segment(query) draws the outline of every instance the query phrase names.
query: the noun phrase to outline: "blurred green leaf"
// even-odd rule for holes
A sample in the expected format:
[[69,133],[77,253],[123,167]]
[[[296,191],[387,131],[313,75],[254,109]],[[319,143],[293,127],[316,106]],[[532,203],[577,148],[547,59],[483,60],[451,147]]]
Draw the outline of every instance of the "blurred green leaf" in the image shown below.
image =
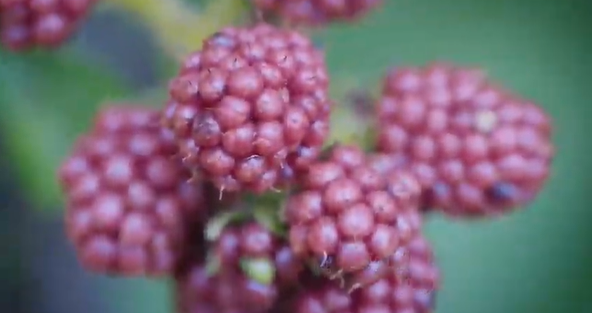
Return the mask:
[[77,135],[86,130],[97,108],[102,102],[122,96],[126,94],[125,84],[99,65],[87,63],[76,55],[64,52],[44,53],[33,53],[25,55],[16,55],[0,51],[0,133],[3,137],[4,149],[9,156],[18,175],[24,190],[24,195],[36,208],[59,207],[60,199],[60,192],[55,176],[57,168],[70,149]]

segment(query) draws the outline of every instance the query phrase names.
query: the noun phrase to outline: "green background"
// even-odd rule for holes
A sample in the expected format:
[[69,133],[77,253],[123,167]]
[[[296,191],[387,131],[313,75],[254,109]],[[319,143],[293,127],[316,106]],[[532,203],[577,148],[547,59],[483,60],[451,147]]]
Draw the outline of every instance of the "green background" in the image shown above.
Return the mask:
[[[591,200],[592,166],[589,155],[592,150],[592,108],[590,102],[592,60],[591,51],[592,2],[580,1],[499,0],[495,1],[447,0],[385,0],[386,6],[359,24],[334,26],[315,35],[327,50],[328,64],[336,82],[353,81],[372,89],[389,66],[420,65],[433,60],[453,61],[462,65],[477,65],[486,69],[493,78],[545,107],[554,118],[557,154],[551,179],[540,197],[528,209],[494,221],[465,222],[431,218],[425,230],[433,242],[443,275],[443,287],[438,298],[437,313],[592,312],[592,229],[589,225],[592,218]],[[157,313],[170,311],[167,283],[135,279],[112,279],[83,273],[75,261],[70,248],[63,240],[59,193],[53,177],[56,167],[78,133],[84,130],[98,104],[110,100],[140,98],[157,105],[163,96],[163,89],[154,91],[172,70],[143,29],[135,23],[121,22],[130,18],[100,11],[69,46],[57,52],[14,55],[0,50],[0,127],[3,177],[0,218],[0,247],[8,247],[0,260],[1,278],[10,294],[26,295],[28,302],[53,303],[45,305],[21,305],[22,312],[128,312]],[[146,49],[127,50],[121,47],[139,35]],[[113,35],[113,20],[127,30]],[[70,301],[77,288],[86,295]],[[140,71],[145,67],[152,67],[150,75]],[[51,289],[52,300],[44,300]]]

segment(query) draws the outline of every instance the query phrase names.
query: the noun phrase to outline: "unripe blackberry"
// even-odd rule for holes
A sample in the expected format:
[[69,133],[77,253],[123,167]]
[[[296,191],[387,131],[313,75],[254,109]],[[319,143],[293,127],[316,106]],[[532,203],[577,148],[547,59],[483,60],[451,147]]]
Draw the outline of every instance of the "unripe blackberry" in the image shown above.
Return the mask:
[[248,278],[238,271],[228,271],[211,274],[205,263],[195,263],[185,271],[180,273],[176,278],[175,294],[177,303],[177,311],[181,313],[234,313],[238,312],[245,313],[262,313],[267,310],[258,308],[262,302],[265,303],[271,299],[276,297],[275,290]]
[[316,272],[320,272],[325,277],[338,282],[341,289],[345,290],[349,293],[361,288],[365,288],[386,277],[399,273],[400,277],[405,277],[410,263],[409,256],[409,249],[405,246],[401,246],[392,254],[386,258],[373,261],[367,266],[361,270],[347,273],[343,273],[331,259],[311,268]]
[[221,268],[225,269],[229,268],[238,269],[242,268],[243,271],[255,270],[258,273],[244,273],[248,275],[259,276],[263,280],[267,280],[277,288],[287,288],[297,282],[304,265],[294,254],[285,240],[279,236],[271,232],[269,229],[257,222],[249,222],[239,225],[226,227],[212,244],[215,257],[220,263]]
[[303,177],[303,189],[288,200],[286,214],[290,229],[289,236],[291,247],[298,256],[315,261],[322,268],[329,269],[334,277],[354,275],[364,271],[370,267],[387,261],[418,232],[421,224],[418,208],[421,188],[414,177],[403,171],[393,172],[388,176],[374,170],[369,166],[367,158],[359,148],[352,146],[337,145],[331,150],[328,160],[315,162]]
[[328,78],[323,54],[315,49],[309,39],[293,31],[279,29],[266,24],[261,24],[248,28],[225,28],[205,41],[202,50],[194,53],[187,58],[178,76],[170,82],[170,99],[167,106],[165,124],[175,131],[185,164],[192,169],[198,169],[221,190],[262,192],[277,188],[292,178],[294,169],[304,168],[318,156],[329,131],[330,102],[328,98]]
[[425,237],[420,235],[415,237],[406,247],[409,260],[409,265],[404,273],[394,273],[366,288],[358,290],[355,299],[356,309],[358,313],[374,312],[417,313],[428,313],[434,311],[436,303],[436,294],[440,286],[440,272],[435,262],[432,249]]
[[57,47],[65,41],[76,29],[80,21],[86,16],[88,11],[97,0],[0,0],[0,39],[2,44],[9,49],[16,51],[24,50],[38,46],[49,48]]
[[181,162],[173,157],[176,149],[171,132],[159,126],[160,114],[150,109],[130,106],[108,108],[99,113],[92,130],[80,138],[71,154],[63,164],[58,175],[66,197],[66,221],[67,233],[76,248],[79,259],[87,269],[97,272],[126,275],[156,275],[167,274],[172,270],[181,254],[182,245],[191,222],[197,222],[204,212],[202,189],[199,185],[188,183],[189,173],[183,169]]
[[551,120],[542,109],[529,101],[520,99],[492,83],[480,71],[443,64],[433,64],[422,68],[400,68],[389,72],[385,79],[382,97],[378,104],[378,150],[389,154],[416,174],[424,189],[426,208],[435,208],[453,216],[473,217],[497,215],[527,204],[541,189],[548,176],[554,150],[551,140]]
[[251,0],[255,6],[264,12],[274,13],[293,24],[298,24],[314,26],[318,26],[337,21],[343,21],[352,22],[359,19],[373,9],[381,4],[383,0],[289,0]]
[[297,284],[304,265],[292,252],[286,241],[257,222],[241,222],[237,224],[231,224],[226,226],[209,246],[208,255],[208,262],[215,265],[214,271],[210,271],[208,281],[214,288],[231,289],[235,295],[232,299],[207,295],[193,286],[187,286],[184,276],[205,275],[199,264],[193,266],[192,273],[181,275],[181,285],[185,285],[184,303],[185,309],[181,312],[196,312],[188,309],[206,301],[214,309],[223,312],[232,312],[236,309],[242,309],[242,312],[267,312],[276,302],[280,293],[288,290]]
[[420,236],[416,236],[407,246],[410,262],[405,279],[401,279],[398,273],[392,272],[386,277],[365,288],[358,289],[351,293],[344,290],[330,280],[314,280],[305,282],[299,292],[289,301],[285,303],[280,303],[274,312],[297,313],[397,313],[428,313],[433,311],[435,304],[435,294],[439,287],[439,271],[434,263],[431,249],[428,243]]

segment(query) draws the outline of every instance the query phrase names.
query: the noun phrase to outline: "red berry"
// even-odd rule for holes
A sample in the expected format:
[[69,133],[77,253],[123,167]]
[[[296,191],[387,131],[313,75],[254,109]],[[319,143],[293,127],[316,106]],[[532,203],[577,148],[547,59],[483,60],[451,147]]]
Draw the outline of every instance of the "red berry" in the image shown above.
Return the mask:
[[181,313],[233,313],[237,312],[252,313],[262,313],[266,312],[266,308],[271,306],[277,296],[276,291],[272,285],[266,285],[250,279],[241,273],[237,271],[228,270],[214,274],[210,273],[204,263],[196,262],[185,271],[181,272],[176,278],[176,287],[175,292],[177,303],[177,311]]
[[202,49],[189,56],[183,65],[179,75],[170,82],[170,98],[166,111],[165,125],[174,130],[186,165],[193,169],[198,169],[221,190],[262,192],[281,187],[281,183],[291,180],[293,170],[306,167],[319,153],[329,131],[329,119],[328,78],[323,54],[315,49],[309,39],[293,31],[280,29],[266,24],[261,24],[248,28],[226,28],[207,39]]
[[383,0],[251,0],[257,8],[265,12],[270,12],[278,15],[282,18],[294,24],[300,24],[316,26],[322,25],[336,21],[345,21],[352,22],[359,19],[366,14],[372,9],[379,6]]
[[11,50],[18,51],[36,47],[39,46],[49,48],[57,47],[68,39],[77,26],[97,0],[0,0],[0,40],[3,45]]
[[294,295],[290,295],[290,299],[278,303],[272,312],[297,313],[367,313],[371,312],[398,313],[428,313],[434,310],[436,293],[439,288],[440,280],[439,270],[434,262],[430,244],[419,234],[405,247],[408,263],[404,272],[398,272],[392,271],[387,275],[366,287],[349,292],[343,289],[333,281],[325,279],[315,279],[303,281],[300,290]]
[[417,236],[407,245],[409,260],[409,264],[405,273],[394,273],[366,288],[358,290],[354,296],[357,312],[399,312],[428,313],[434,310],[436,299],[436,292],[439,288],[440,282],[440,273],[434,262],[431,248],[426,239],[421,236]]
[[338,145],[332,149],[328,160],[313,163],[303,178],[303,189],[288,200],[286,214],[290,229],[289,234],[291,246],[295,253],[301,257],[315,260],[320,267],[326,269],[334,275],[357,275],[365,271],[374,272],[373,267],[386,262],[417,233],[421,225],[418,209],[421,188],[414,177],[402,171],[395,172],[387,176],[371,168],[364,153],[358,147]]
[[551,121],[543,109],[496,86],[478,71],[444,64],[433,64],[422,68],[400,68],[389,72],[385,80],[382,97],[378,104],[379,133],[377,149],[390,155],[391,161],[386,162],[402,164],[416,174],[425,191],[425,204],[427,208],[437,208],[449,215],[466,217],[489,216],[506,212],[528,203],[539,192],[547,178],[554,151],[551,139]]
[[199,220],[204,211],[203,196],[200,186],[188,183],[189,173],[183,169],[181,162],[173,157],[176,150],[171,132],[159,126],[160,114],[153,110],[131,106],[107,108],[99,114],[92,130],[80,138],[71,154],[60,168],[59,178],[65,194],[67,203],[66,222],[68,236],[75,246],[80,260],[85,267],[96,272],[127,275],[159,275],[169,273],[179,258],[190,222]]
[[265,262],[272,267],[270,273],[245,273],[246,275],[265,276],[269,274],[274,278],[271,284],[277,289],[288,288],[297,282],[304,265],[294,254],[285,240],[257,222],[248,222],[234,226],[227,226],[216,240],[212,244],[213,252],[223,269],[240,269],[242,261],[243,271],[245,270],[244,266],[248,266],[247,262],[253,261],[262,263]]

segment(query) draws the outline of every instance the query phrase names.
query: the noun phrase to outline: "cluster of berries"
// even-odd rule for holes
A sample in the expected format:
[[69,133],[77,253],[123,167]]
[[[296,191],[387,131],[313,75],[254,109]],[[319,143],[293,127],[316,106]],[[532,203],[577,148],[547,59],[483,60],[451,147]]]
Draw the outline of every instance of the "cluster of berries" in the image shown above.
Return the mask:
[[14,51],[21,51],[30,49],[39,46],[49,48],[57,47],[65,41],[75,30],[80,21],[83,20],[87,13],[97,0],[0,0],[0,41],[2,45]]
[[[260,22],[246,27],[226,27],[205,40],[201,49],[187,56],[169,85],[169,101],[159,110],[132,104],[109,106],[98,113],[91,129],[79,138],[58,174],[66,198],[66,231],[84,268],[97,273],[126,276],[172,277],[175,281],[177,310],[182,313],[245,313],[288,312],[297,313],[432,312],[441,278],[431,247],[421,230],[425,213],[433,210],[454,218],[480,218],[496,216],[527,205],[541,189],[548,176],[553,154],[550,119],[541,108],[498,86],[478,70],[441,63],[418,67],[390,69],[385,74],[381,96],[372,103],[375,142],[370,152],[352,144],[327,142],[330,132],[330,116],[335,105],[328,95],[329,79],[323,52],[316,48],[308,37],[295,31]],[[63,40],[92,0],[0,0],[0,28],[4,45],[23,48],[35,43],[53,45]],[[335,20],[352,20],[380,2],[369,0],[254,0],[256,6],[294,22],[315,25]]]
[[[80,23],[98,0],[0,0],[0,45],[14,51],[23,51],[38,47],[47,48],[57,47],[64,43],[74,32]],[[333,21],[355,21],[380,4],[383,0],[250,0],[253,5],[263,13],[271,14],[279,17],[293,25],[320,26]]]

